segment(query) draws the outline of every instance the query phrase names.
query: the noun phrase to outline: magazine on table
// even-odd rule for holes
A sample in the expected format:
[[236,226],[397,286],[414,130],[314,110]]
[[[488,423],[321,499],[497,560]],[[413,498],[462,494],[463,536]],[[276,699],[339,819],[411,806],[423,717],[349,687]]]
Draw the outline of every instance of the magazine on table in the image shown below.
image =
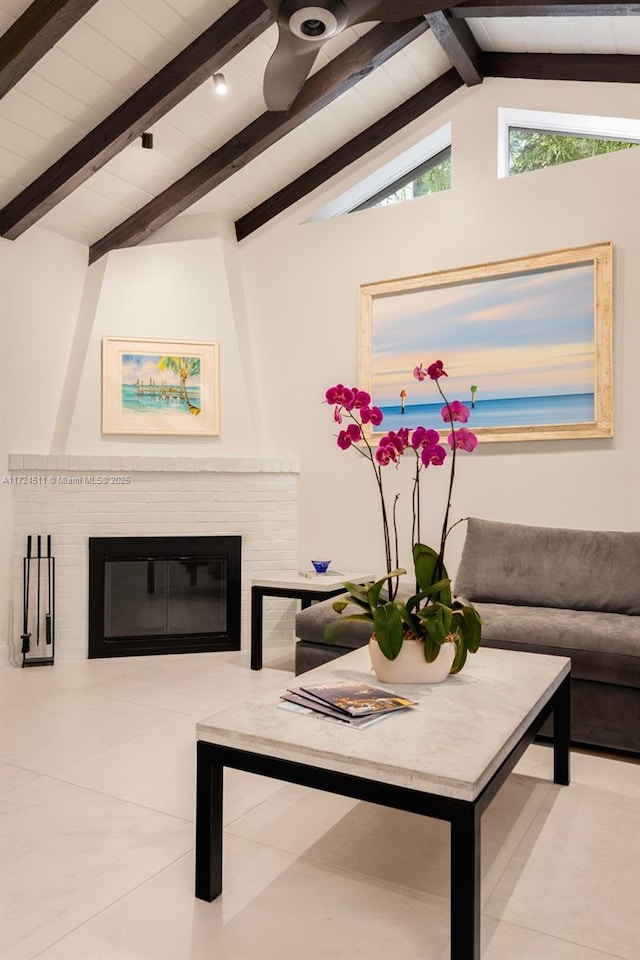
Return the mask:
[[375,687],[365,683],[344,681],[340,682],[303,684],[298,687],[290,687],[285,696],[292,695],[299,699],[293,702],[304,701],[302,705],[310,707],[318,706],[329,707],[337,717],[358,718],[384,715],[416,706],[416,702],[387,690]]
[[281,698],[280,707],[295,713],[311,715],[318,719],[334,722],[357,729],[362,729],[383,719],[388,714],[377,714],[358,717],[352,717],[318,701],[312,701],[306,698],[287,691]]

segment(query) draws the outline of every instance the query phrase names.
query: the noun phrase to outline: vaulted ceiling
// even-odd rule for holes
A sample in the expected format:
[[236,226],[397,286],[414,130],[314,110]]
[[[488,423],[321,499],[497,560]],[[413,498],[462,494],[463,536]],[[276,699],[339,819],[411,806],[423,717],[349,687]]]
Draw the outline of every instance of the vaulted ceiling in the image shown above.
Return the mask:
[[[277,41],[277,28],[263,0],[33,0],[0,0],[0,234],[13,241],[36,223],[88,245],[90,262],[117,248],[135,245],[181,213],[214,213],[235,223],[238,239],[243,238],[464,85],[471,87],[490,77],[625,82],[640,81],[640,3],[504,0],[441,5],[443,0],[425,0],[421,15],[398,23],[358,24],[326,42],[306,83],[287,112],[268,112],[261,92],[264,70]],[[230,90],[225,98],[215,96],[211,76],[223,71]],[[141,133],[153,132],[154,149],[142,149]]]

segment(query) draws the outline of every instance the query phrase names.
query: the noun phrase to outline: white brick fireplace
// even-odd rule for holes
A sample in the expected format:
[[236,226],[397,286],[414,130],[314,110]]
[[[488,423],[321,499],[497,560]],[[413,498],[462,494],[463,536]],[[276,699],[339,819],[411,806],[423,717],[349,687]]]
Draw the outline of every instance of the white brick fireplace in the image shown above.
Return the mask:
[[[297,504],[299,467],[297,461],[262,459],[13,455],[9,459],[9,476],[13,497],[14,535],[13,620],[9,651],[10,659],[18,661],[21,626],[22,594],[22,563],[28,535],[50,534],[56,563],[56,658],[72,659],[87,658],[88,600],[88,537],[116,536],[238,535],[242,537],[242,648],[248,649],[250,617],[250,580],[274,572],[297,569]],[[293,635],[293,607],[291,601],[272,601],[265,612],[265,641]]]

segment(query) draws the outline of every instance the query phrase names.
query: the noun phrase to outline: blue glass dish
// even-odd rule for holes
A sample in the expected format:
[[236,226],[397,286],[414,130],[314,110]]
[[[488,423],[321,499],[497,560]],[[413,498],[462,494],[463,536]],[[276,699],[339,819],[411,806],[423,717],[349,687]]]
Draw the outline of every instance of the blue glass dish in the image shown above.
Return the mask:
[[326,573],[331,561],[327,560],[311,560],[312,564],[316,573],[322,574]]

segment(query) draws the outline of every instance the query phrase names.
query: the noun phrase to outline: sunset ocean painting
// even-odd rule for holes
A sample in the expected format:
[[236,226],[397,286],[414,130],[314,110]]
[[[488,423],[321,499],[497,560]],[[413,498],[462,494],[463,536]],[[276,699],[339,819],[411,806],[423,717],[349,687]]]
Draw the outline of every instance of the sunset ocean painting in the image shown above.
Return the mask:
[[[441,401],[412,377],[413,368],[422,361],[426,365],[442,358],[448,374],[445,393],[472,408],[473,429],[589,423],[595,419],[594,263],[582,263],[456,284],[438,286],[376,298],[372,326],[371,382],[373,401],[384,413],[384,431],[419,425],[441,429]],[[401,414],[401,392],[405,390],[405,413]]]

